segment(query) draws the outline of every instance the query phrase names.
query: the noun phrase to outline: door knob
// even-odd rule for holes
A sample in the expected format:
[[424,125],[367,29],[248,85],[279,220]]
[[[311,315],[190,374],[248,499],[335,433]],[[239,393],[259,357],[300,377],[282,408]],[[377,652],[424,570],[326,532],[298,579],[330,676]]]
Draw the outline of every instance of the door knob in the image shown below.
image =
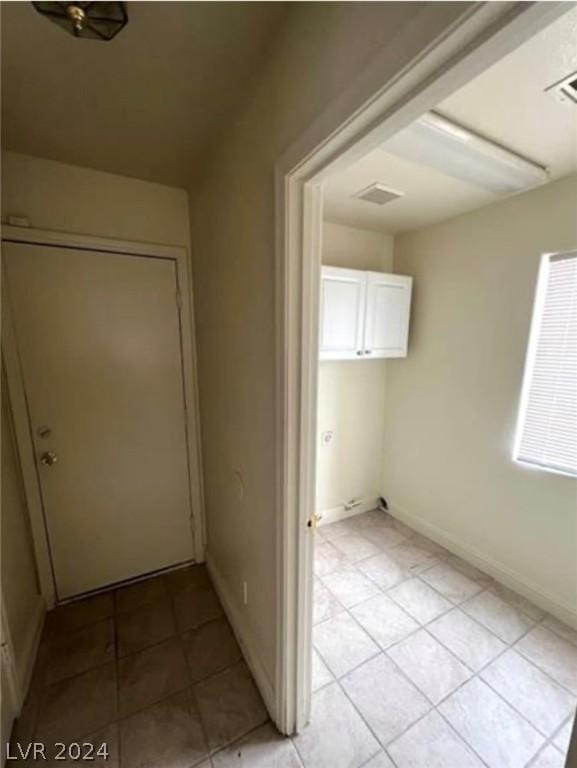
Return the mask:
[[58,461],[58,457],[55,453],[51,451],[47,451],[42,454],[40,458],[41,463],[46,466],[52,466]]

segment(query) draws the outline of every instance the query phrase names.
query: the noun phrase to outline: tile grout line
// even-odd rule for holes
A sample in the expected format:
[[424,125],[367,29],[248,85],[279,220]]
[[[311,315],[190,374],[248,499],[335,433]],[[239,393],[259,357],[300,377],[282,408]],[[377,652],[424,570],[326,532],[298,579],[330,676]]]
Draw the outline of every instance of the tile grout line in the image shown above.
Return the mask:
[[[370,633],[370,632],[360,625],[358,626],[370,637],[379,649],[379,652],[366,659],[340,676],[335,675],[320,650],[315,647],[315,649],[333,676],[333,681],[321,687],[317,690],[322,690],[335,682],[339,688],[369,731],[373,736],[384,752],[390,757],[385,745],[377,735],[373,728],[367,721],[363,714],[358,708],[354,702],[350,697],[342,684],[342,680],[353,673],[365,664],[370,662],[382,655],[388,658],[405,680],[418,691],[420,695],[424,695],[413,682],[409,680],[405,674],[392,659],[386,655],[386,651],[382,647]],[[432,705],[431,708],[419,718],[388,743],[390,744],[402,735],[418,722],[429,714],[432,709]],[[358,622],[349,609],[345,607],[344,612],[358,624]],[[386,591],[379,584],[375,584],[382,594],[386,595]],[[418,627],[411,635],[423,628],[419,625]],[[373,598],[368,598],[368,600],[359,602],[356,606]],[[374,758],[376,754],[371,756],[368,762]],[[324,586],[331,591],[329,587],[323,582]],[[428,704],[430,703],[426,696],[424,697]],[[373,580],[366,576],[373,584]],[[331,621],[330,617],[327,621]],[[379,556],[374,554],[374,557]],[[361,571],[358,571],[363,575]]]
[[[124,662],[172,640],[176,638],[182,638],[183,635],[194,632],[211,623],[221,620],[223,616],[219,616],[205,621],[191,628],[180,631],[177,628],[174,633],[164,638],[122,656],[118,655],[118,645],[116,645],[114,658],[109,660],[100,662],[92,666],[75,673],[42,685],[42,692],[54,685],[73,680],[89,672],[114,663],[116,665]],[[86,626],[94,626],[92,624]]]
[[[386,749],[386,746],[377,735],[373,728],[351,698],[342,684],[339,678],[336,682],[339,688],[347,700],[376,741],[379,746],[379,751],[382,750],[388,753]],[[375,752],[369,759],[370,762],[379,752]]]
[[244,739],[250,733],[256,730],[271,721],[267,714],[267,720],[251,729],[250,731],[237,737],[230,741],[218,746],[214,750],[210,748],[208,736],[205,725],[194,689],[196,685],[207,681],[216,676],[242,665],[246,667],[246,663],[243,657],[238,661],[193,683],[189,682],[186,686],[177,691],[173,691],[157,700],[142,707],[130,713],[118,717],[116,721],[118,725],[136,715],[140,714],[150,708],[167,701],[178,694],[189,693],[195,710],[198,717],[198,721],[204,736],[207,749],[207,753],[206,758],[202,758],[196,765],[208,758],[210,760],[215,754],[228,748],[233,744]]
[[[214,677],[230,670],[242,664],[246,664],[243,656],[238,661],[228,666],[211,673],[200,679],[193,682],[190,675],[186,685],[179,689],[163,695],[159,698],[141,707],[126,714],[118,716],[117,720],[119,723],[128,719],[135,715],[141,713],[147,709],[163,702],[177,695],[190,690],[193,694],[195,701],[197,700],[193,690],[196,685],[206,682]],[[179,639],[176,634],[167,640]],[[146,650],[155,646],[149,646]],[[212,622],[207,622],[203,626]]]
[[[459,662],[463,664],[472,674],[436,704],[431,703],[434,709],[438,709],[439,706],[445,702],[459,690],[476,677],[483,683],[508,706],[512,709],[534,730],[547,741],[551,738],[541,731],[532,723],[527,718],[523,713],[519,711],[513,703],[509,701],[487,681],[480,674],[510,650],[514,650],[514,645],[521,640],[535,628],[539,624],[539,620],[532,620],[535,622],[531,626],[527,628],[523,634],[512,643],[508,644],[500,638],[494,635],[504,643],[506,647],[496,656],[476,671],[471,668],[468,664],[457,657],[444,643],[429,632],[428,626],[438,619],[435,619],[425,625],[423,625],[419,628],[426,631],[428,635],[438,642],[453,657]],[[389,646],[385,652],[388,658],[395,663],[394,659],[388,654],[388,650],[400,644],[417,632],[413,632],[393,645]],[[531,665],[543,673],[551,682],[558,685],[551,677],[547,675],[538,667]],[[430,701],[425,693],[411,680],[411,681],[424,696]],[[537,755],[545,745],[544,743],[535,754]],[[441,618],[449,612],[448,611],[436,618]],[[438,712],[445,719],[442,712]],[[482,626],[490,632],[483,624]]]
[[[499,595],[493,595],[497,597],[510,608],[522,614],[531,624],[521,635],[512,642],[505,640],[497,635],[488,627],[474,617],[469,615],[462,607],[482,593],[487,592],[492,593],[490,585],[482,585],[478,582],[474,582],[480,587],[479,591],[459,603],[454,603],[447,597],[432,585],[422,578],[422,574],[441,564],[446,561],[440,560],[440,561],[421,571],[409,577],[386,589],[375,582],[373,582],[378,588],[402,610],[418,623],[420,624],[420,628],[424,628],[451,612],[454,608],[458,608],[460,610],[469,618],[484,629],[491,633],[495,637],[506,645],[511,649],[530,632],[538,626],[544,626],[545,629],[549,629],[544,623],[548,614],[542,617],[537,619],[521,609],[514,606]],[[416,578],[434,591],[442,598],[452,603],[451,607],[428,622],[424,624],[417,619],[400,604],[397,601],[393,595],[389,594],[391,590],[411,579],[412,578]],[[552,682],[559,685],[571,694],[575,696],[575,693],[562,684],[555,680],[544,670],[543,670],[524,655],[521,651],[516,651],[519,653],[529,662],[538,669]],[[377,596],[375,595],[357,603],[349,608],[343,606],[344,610],[350,613],[351,609],[356,607],[367,601]],[[437,638],[435,638],[453,655],[460,661],[470,668],[467,664],[460,659],[446,646]],[[323,584],[335,598],[338,602],[338,598],[330,589],[330,587],[323,582]],[[558,637],[571,645],[571,643],[556,633],[553,633]],[[375,638],[361,625],[361,628],[365,630],[369,635],[376,642]],[[495,660],[501,656],[506,651],[503,651],[492,660]],[[479,672],[483,670],[488,666],[489,663],[480,669]],[[397,546],[400,546],[400,543],[391,548],[393,549]],[[474,579],[465,576],[472,581],[474,581]],[[387,650],[394,645],[390,645],[386,650]],[[404,637],[399,643],[404,641]],[[341,534],[342,537],[347,534]],[[361,575],[365,575],[361,571]],[[475,670],[471,670],[476,674]],[[371,580],[370,577],[365,577]],[[330,620],[331,616],[326,621]],[[409,634],[414,634],[416,631]],[[407,541],[411,540],[409,537]],[[456,568],[453,569],[458,572]],[[409,637],[410,635],[405,636]]]
[[[335,681],[339,686],[355,710],[382,747],[388,753],[387,748],[433,711],[437,710],[437,705],[433,704],[428,697],[408,676],[392,657],[388,655],[387,651],[381,648],[380,653],[376,654],[350,670],[340,677],[335,677]],[[352,674],[362,666],[378,657],[380,655],[385,656],[393,665],[397,671],[404,680],[421,695],[430,707],[427,711],[408,726],[399,734],[385,744],[379,738],[349,695],[342,684],[342,680],[349,675]],[[406,636],[408,637],[413,635],[425,627],[419,625],[418,629]],[[466,744],[467,743],[460,734],[458,738]],[[323,659],[322,654],[317,650]]]
[[[379,595],[374,595],[360,601],[349,607],[343,606],[343,611],[348,614],[380,649],[383,654],[392,662],[405,679],[422,694],[421,690],[398,666],[394,660],[388,653],[390,649],[403,642],[421,629],[440,644],[456,661],[463,665],[471,674],[466,680],[436,704],[432,704],[425,694],[425,698],[431,705],[431,709],[420,718],[415,721],[397,737],[382,748],[387,751],[385,747],[393,743],[430,713],[435,710],[443,720],[466,746],[477,756],[476,750],[463,737],[445,717],[438,707],[442,704],[462,687],[475,678],[486,685],[505,705],[509,707],[542,738],[543,742],[531,758],[532,763],[550,743],[557,750],[557,746],[552,743],[573,715],[570,715],[548,736],[537,728],[510,702],[481,677],[481,673],[510,650],[515,650],[519,652],[515,647],[521,640],[538,626],[543,626],[548,614],[536,618],[503,598],[500,594],[494,595],[511,609],[519,613],[527,619],[530,623],[521,635],[512,641],[505,641],[482,623],[462,609],[462,606],[484,592],[489,592],[493,594],[491,590],[491,583],[483,584],[468,576],[461,574],[476,584],[480,588],[474,594],[459,602],[455,602],[442,593],[422,578],[422,574],[447,561],[441,560],[415,574],[410,574],[407,578],[416,578],[430,588],[440,596],[451,603],[450,608],[426,623],[418,621],[419,627],[407,635],[401,640],[383,649],[371,632],[358,622],[351,610]],[[457,608],[473,622],[505,645],[503,650],[477,670],[472,669],[468,664],[455,655],[442,641],[431,634],[427,627]],[[349,696],[342,684],[342,680],[365,664],[376,658],[379,654],[372,656],[339,677],[335,676],[320,650],[315,647],[315,650],[333,677],[331,682],[319,687],[315,693],[325,688],[333,682],[337,683],[361,719],[373,734],[379,743],[382,743]],[[399,609],[411,618],[416,619],[405,608],[396,601],[393,595],[387,594],[390,590],[395,588],[398,584],[385,589],[368,577],[377,587],[383,595],[389,597]],[[535,669],[545,675],[548,680],[574,696],[575,694],[559,683],[538,666],[528,659],[521,653],[522,658],[526,660]],[[367,578],[366,574],[356,567],[362,560],[346,563]],[[340,604],[339,600],[322,578],[318,578],[322,584],[336,600]],[[336,617],[332,616],[316,625],[317,626]],[[459,572],[452,564],[446,563],[450,567]],[[484,759],[478,755],[483,764],[487,765]],[[403,579],[399,584],[405,583],[409,579]],[[336,568],[332,573],[340,569]]]
[[467,747],[480,761],[487,768],[491,768],[490,764],[481,756],[474,746],[469,743],[464,737],[456,728],[438,707],[435,707],[435,710],[439,716],[443,721],[451,730]]
[[[389,656],[386,650],[381,649],[381,653],[393,664],[397,671],[409,684],[413,688],[422,696],[430,707],[425,713],[414,721],[404,729],[395,737],[385,744],[382,742],[349,695],[341,682],[343,678],[351,674],[362,666],[375,658],[380,654],[375,655],[335,680],[344,694],[358,714],[361,719],[376,739],[388,756],[391,757],[387,748],[393,744],[420,722],[430,715],[432,711],[437,711],[440,716],[446,721],[442,714],[438,709],[438,705],[433,704],[428,697],[406,674],[393,658]],[[478,754],[459,733],[451,726],[460,741],[476,755]],[[408,635],[407,638],[426,628],[419,624],[418,629]],[[446,699],[462,686],[460,686],[445,697]],[[487,767],[487,763],[479,756],[482,763]],[[473,678],[468,678],[462,685],[463,685]],[[317,650],[317,651],[322,659],[322,654]],[[403,642],[406,638],[398,642]],[[445,700],[444,698],[439,704]]]
[[[169,607],[174,623],[174,633],[164,639],[121,657],[119,652],[117,618],[119,614],[114,610],[111,616],[89,623],[77,629],[82,630],[102,621],[112,620],[114,636],[114,655],[111,661],[96,665],[62,680],[71,680],[93,670],[111,663],[114,665],[115,682],[114,691],[115,698],[114,717],[101,727],[105,728],[115,726],[118,737],[118,746],[119,762],[122,760],[121,751],[120,726],[121,722],[178,694],[185,692],[189,693],[192,705],[197,713],[207,748],[206,759],[212,761],[212,754],[245,737],[246,733],[234,738],[229,744],[219,746],[217,750],[212,751],[208,744],[208,738],[206,734],[194,690],[194,686],[245,662],[241,655],[237,662],[210,674],[193,683],[188,661],[183,646],[184,635],[197,631],[202,627],[213,622],[222,620],[222,616],[214,617],[186,630],[180,630],[176,621],[175,610],[171,595],[168,595],[169,601]],[[164,643],[175,640],[183,654],[187,668],[188,681],[185,687],[167,694],[147,705],[125,715],[120,715],[120,686],[119,665],[123,660],[132,658]],[[43,697],[48,687],[43,680],[38,696]],[[134,613],[152,604],[153,601],[134,607]],[[33,710],[36,721],[40,705]],[[262,727],[268,720],[268,714],[266,720],[257,727]],[[37,730],[37,723],[33,724],[33,732]],[[43,678],[47,675],[43,664],[44,673]]]
[[[551,681],[562,688],[568,693],[577,698],[577,688],[575,691],[571,689],[562,682],[555,680],[547,671],[543,669],[529,658],[525,654],[521,649],[518,649],[512,645],[512,649],[516,651],[526,661],[538,670]],[[535,624],[529,631],[516,640],[514,645],[516,646],[529,632],[542,625],[542,621]],[[545,625],[544,629],[548,629]]]
[[[537,757],[540,753],[556,736],[562,729],[571,716],[569,715],[549,738],[532,723],[510,702],[481,677],[481,672],[510,650],[514,650],[514,645],[533,630],[542,620],[532,619],[532,624],[525,630],[523,634],[511,643],[506,643],[486,627],[464,612],[465,615],[506,646],[502,651],[477,670],[473,670],[468,664],[457,657],[442,641],[431,634],[428,629],[429,625],[459,606],[453,605],[448,610],[426,624],[419,624],[418,628],[414,630],[400,640],[383,649],[367,628],[361,627],[380,649],[382,654],[390,660],[405,679],[423,695],[432,708],[411,724],[400,734],[384,746],[380,740],[348,695],[341,682],[344,678],[353,673],[365,664],[376,658],[381,654],[376,654],[367,659],[340,676],[335,676],[319,648],[314,648],[333,676],[333,680],[316,690],[322,690],[333,682],[337,682],[365,724],[385,749],[433,711],[436,711],[457,735],[462,742],[486,765],[486,763],[473,747],[454,727],[438,708],[442,704],[460,689],[476,677],[491,689],[494,694],[508,706],[545,740],[531,759]],[[431,637],[435,640],[458,662],[464,665],[471,675],[436,704],[430,701],[428,697],[405,673],[388,653],[390,649],[400,644],[421,630],[425,631]],[[344,612],[348,613],[351,618],[356,621],[356,617],[351,613],[351,609],[344,608]],[[402,606],[397,606],[410,617],[414,619]],[[394,599],[381,589],[382,593],[394,601]],[[532,664],[536,669],[545,674],[540,668]],[[546,675],[549,680],[558,685],[553,679]],[[362,604],[366,600],[351,607]]]

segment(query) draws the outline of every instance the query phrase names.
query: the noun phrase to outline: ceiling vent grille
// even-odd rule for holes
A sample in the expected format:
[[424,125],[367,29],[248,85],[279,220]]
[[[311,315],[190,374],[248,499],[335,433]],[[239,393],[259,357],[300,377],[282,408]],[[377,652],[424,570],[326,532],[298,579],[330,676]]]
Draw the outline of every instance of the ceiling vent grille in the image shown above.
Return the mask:
[[577,71],[562,80],[557,82],[545,89],[547,93],[552,94],[556,100],[562,103],[577,104]]
[[403,193],[387,187],[380,183],[376,182],[363,189],[351,196],[360,200],[381,206],[391,202],[403,196],[405,194]]

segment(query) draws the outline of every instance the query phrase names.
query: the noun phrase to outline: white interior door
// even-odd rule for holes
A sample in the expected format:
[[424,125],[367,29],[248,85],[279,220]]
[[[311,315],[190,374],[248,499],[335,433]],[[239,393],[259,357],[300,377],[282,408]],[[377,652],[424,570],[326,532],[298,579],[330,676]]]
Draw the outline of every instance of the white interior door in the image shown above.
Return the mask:
[[367,274],[367,289],[364,354],[373,358],[405,357],[407,353],[412,278],[407,276],[371,272]]
[[193,556],[193,537],[191,513],[176,267],[173,260],[57,247],[9,243],[4,248],[9,293],[28,406],[58,598],[65,598],[190,560]]
[[362,354],[364,313],[365,309],[365,273],[355,270],[330,267],[323,267],[321,274],[320,320],[320,359],[330,360],[353,359]]

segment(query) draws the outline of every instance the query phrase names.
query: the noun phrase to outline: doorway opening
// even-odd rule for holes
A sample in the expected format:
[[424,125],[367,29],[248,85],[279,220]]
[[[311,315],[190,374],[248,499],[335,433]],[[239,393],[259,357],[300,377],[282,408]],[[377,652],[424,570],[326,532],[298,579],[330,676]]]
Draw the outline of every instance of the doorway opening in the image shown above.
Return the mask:
[[[577,689],[572,572],[573,540],[552,568],[555,553],[571,535],[570,486],[552,488],[549,476],[535,474],[514,462],[513,443],[539,264],[544,253],[568,253],[575,247],[571,217],[577,168],[573,104],[555,98],[555,86],[577,68],[577,61],[553,61],[560,39],[573,36],[574,12],[541,19],[528,32],[510,37],[506,50],[492,51],[478,70],[411,101],[367,129],[322,153],[292,176],[294,201],[287,192],[287,227],[298,242],[291,251],[305,287],[287,296],[298,322],[293,330],[297,351],[286,353],[300,379],[288,380],[300,432],[287,442],[287,456],[295,462],[300,520],[289,562],[296,568],[294,615],[297,643],[295,710],[297,723],[312,722],[295,741],[302,754],[325,748],[330,759],[348,749],[358,764],[411,765],[419,749],[438,749],[448,764],[495,765],[514,750],[519,766],[542,760],[564,760],[575,712]],[[563,521],[549,541],[539,540],[540,509],[555,504]],[[521,694],[537,683],[557,705],[534,708],[535,696]],[[501,714],[502,732],[484,726],[477,710]],[[532,72],[531,85],[519,87],[520,73]],[[534,526],[534,536],[519,536],[518,529]],[[544,559],[540,573],[531,564]]]

